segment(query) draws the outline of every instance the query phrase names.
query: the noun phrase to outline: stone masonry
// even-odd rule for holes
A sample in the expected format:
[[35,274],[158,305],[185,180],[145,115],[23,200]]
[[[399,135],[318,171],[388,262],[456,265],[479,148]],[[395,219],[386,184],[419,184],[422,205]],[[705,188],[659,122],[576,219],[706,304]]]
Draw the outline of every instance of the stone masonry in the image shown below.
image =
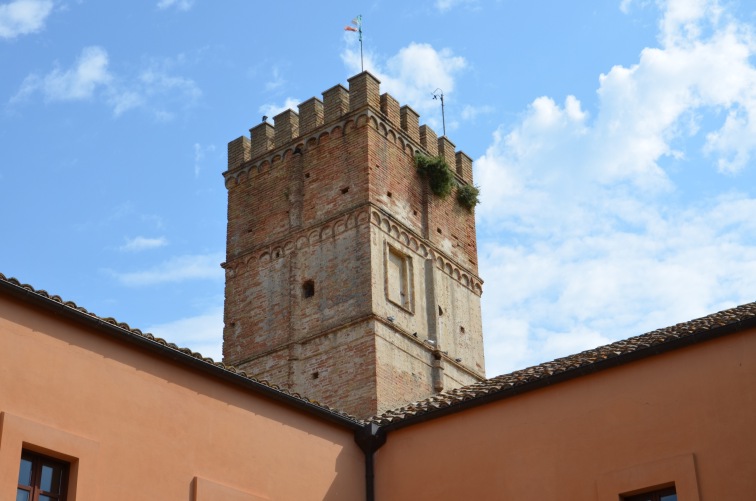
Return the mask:
[[443,200],[432,194],[425,179],[416,173],[414,154],[442,155],[455,171],[458,184],[472,184],[472,160],[425,125],[419,126],[419,115],[379,89],[379,81],[367,71],[348,79],[349,88],[338,85],[324,92],[322,101],[314,97],[299,105],[299,114],[290,109],[251,129],[251,138],[241,137],[228,144],[228,169],[224,174],[229,197],[224,328],[224,363],[235,365],[250,375],[363,418],[427,397],[439,391],[479,381],[485,377],[480,306],[482,280],[478,277],[474,213],[460,206],[453,195]]

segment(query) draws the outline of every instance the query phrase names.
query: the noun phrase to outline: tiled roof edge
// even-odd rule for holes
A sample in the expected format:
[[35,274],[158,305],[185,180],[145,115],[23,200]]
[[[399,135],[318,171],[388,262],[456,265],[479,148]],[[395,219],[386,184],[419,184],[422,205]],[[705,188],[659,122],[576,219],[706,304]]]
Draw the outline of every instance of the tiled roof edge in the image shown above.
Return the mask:
[[367,419],[367,423],[375,423],[388,431],[492,401],[510,397],[514,395],[657,354],[718,337],[752,327],[756,327],[756,302],[749,303],[686,322],[657,330],[565,357],[438,394],[430,398]]
[[0,272],[0,291],[4,289],[19,298],[35,301],[42,305],[68,313],[73,318],[88,322],[103,330],[107,329],[120,335],[122,339],[133,342],[170,356],[170,358],[184,362],[201,369],[208,370],[216,375],[236,383],[242,383],[246,386],[276,400],[283,401],[310,412],[319,414],[329,420],[338,422],[354,429],[364,426],[363,421],[346,413],[309,399],[263,380],[259,380],[250,376],[233,366],[224,364],[186,348],[181,347],[148,333],[144,333],[139,329],[130,327],[127,323],[119,322],[111,317],[100,317],[71,301],[64,301],[60,296],[52,295],[42,289],[37,289],[14,278],[8,278]]

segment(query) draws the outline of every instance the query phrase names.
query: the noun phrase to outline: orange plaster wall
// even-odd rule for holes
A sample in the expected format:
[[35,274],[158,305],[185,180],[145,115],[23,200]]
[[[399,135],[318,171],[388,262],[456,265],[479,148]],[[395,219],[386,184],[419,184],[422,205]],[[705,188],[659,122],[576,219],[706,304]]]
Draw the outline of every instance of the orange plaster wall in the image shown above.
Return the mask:
[[53,315],[33,310],[28,305],[0,296],[0,499],[12,499],[15,492],[22,446],[72,460],[73,480],[69,501],[170,500],[214,501],[219,500],[334,500],[364,498],[364,456],[354,442],[352,431],[313,418],[228,383],[183,367]]
[[423,499],[446,500],[475,499],[617,501],[620,495],[675,482],[680,501],[740,500],[755,499],[756,482],[756,330],[731,335],[586,376],[459,413],[393,431],[375,457],[377,499],[397,501]]

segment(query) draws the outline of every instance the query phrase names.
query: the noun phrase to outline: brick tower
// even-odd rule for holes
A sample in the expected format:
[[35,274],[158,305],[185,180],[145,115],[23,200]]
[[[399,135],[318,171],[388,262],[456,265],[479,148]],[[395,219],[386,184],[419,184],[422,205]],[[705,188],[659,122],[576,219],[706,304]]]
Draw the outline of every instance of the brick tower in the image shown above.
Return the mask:
[[348,79],[349,88],[338,85],[324,92],[322,101],[314,97],[299,105],[299,113],[288,110],[274,117],[274,126],[264,122],[251,129],[251,140],[244,136],[228,143],[228,170],[223,174],[228,191],[228,218],[223,360],[254,376],[362,418],[427,397],[439,391],[479,381],[485,376],[480,306],[481,281],[478,276],[474,213],[460,205],[453,194],[443,200],[432,193],[427,180],[416,172],[414,154],[444,157],[461,185],[472,183],[472,161],[445,137],[438,138],[428,126],[419,126],[419,114],[379,91],[379,81],[367,71]]

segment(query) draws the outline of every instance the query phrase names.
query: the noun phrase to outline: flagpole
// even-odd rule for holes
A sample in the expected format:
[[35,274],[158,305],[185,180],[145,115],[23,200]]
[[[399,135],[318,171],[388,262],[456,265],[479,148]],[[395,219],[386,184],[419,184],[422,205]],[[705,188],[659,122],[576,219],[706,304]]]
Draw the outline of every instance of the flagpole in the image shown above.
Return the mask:
[[362,15],[358,15],[357,17],[352,20],[351,25],[344,26],[345,31],[358,32],[359,37],[360,49],[361,71],[365,72],[364,71],[363,41],[362,22]]

